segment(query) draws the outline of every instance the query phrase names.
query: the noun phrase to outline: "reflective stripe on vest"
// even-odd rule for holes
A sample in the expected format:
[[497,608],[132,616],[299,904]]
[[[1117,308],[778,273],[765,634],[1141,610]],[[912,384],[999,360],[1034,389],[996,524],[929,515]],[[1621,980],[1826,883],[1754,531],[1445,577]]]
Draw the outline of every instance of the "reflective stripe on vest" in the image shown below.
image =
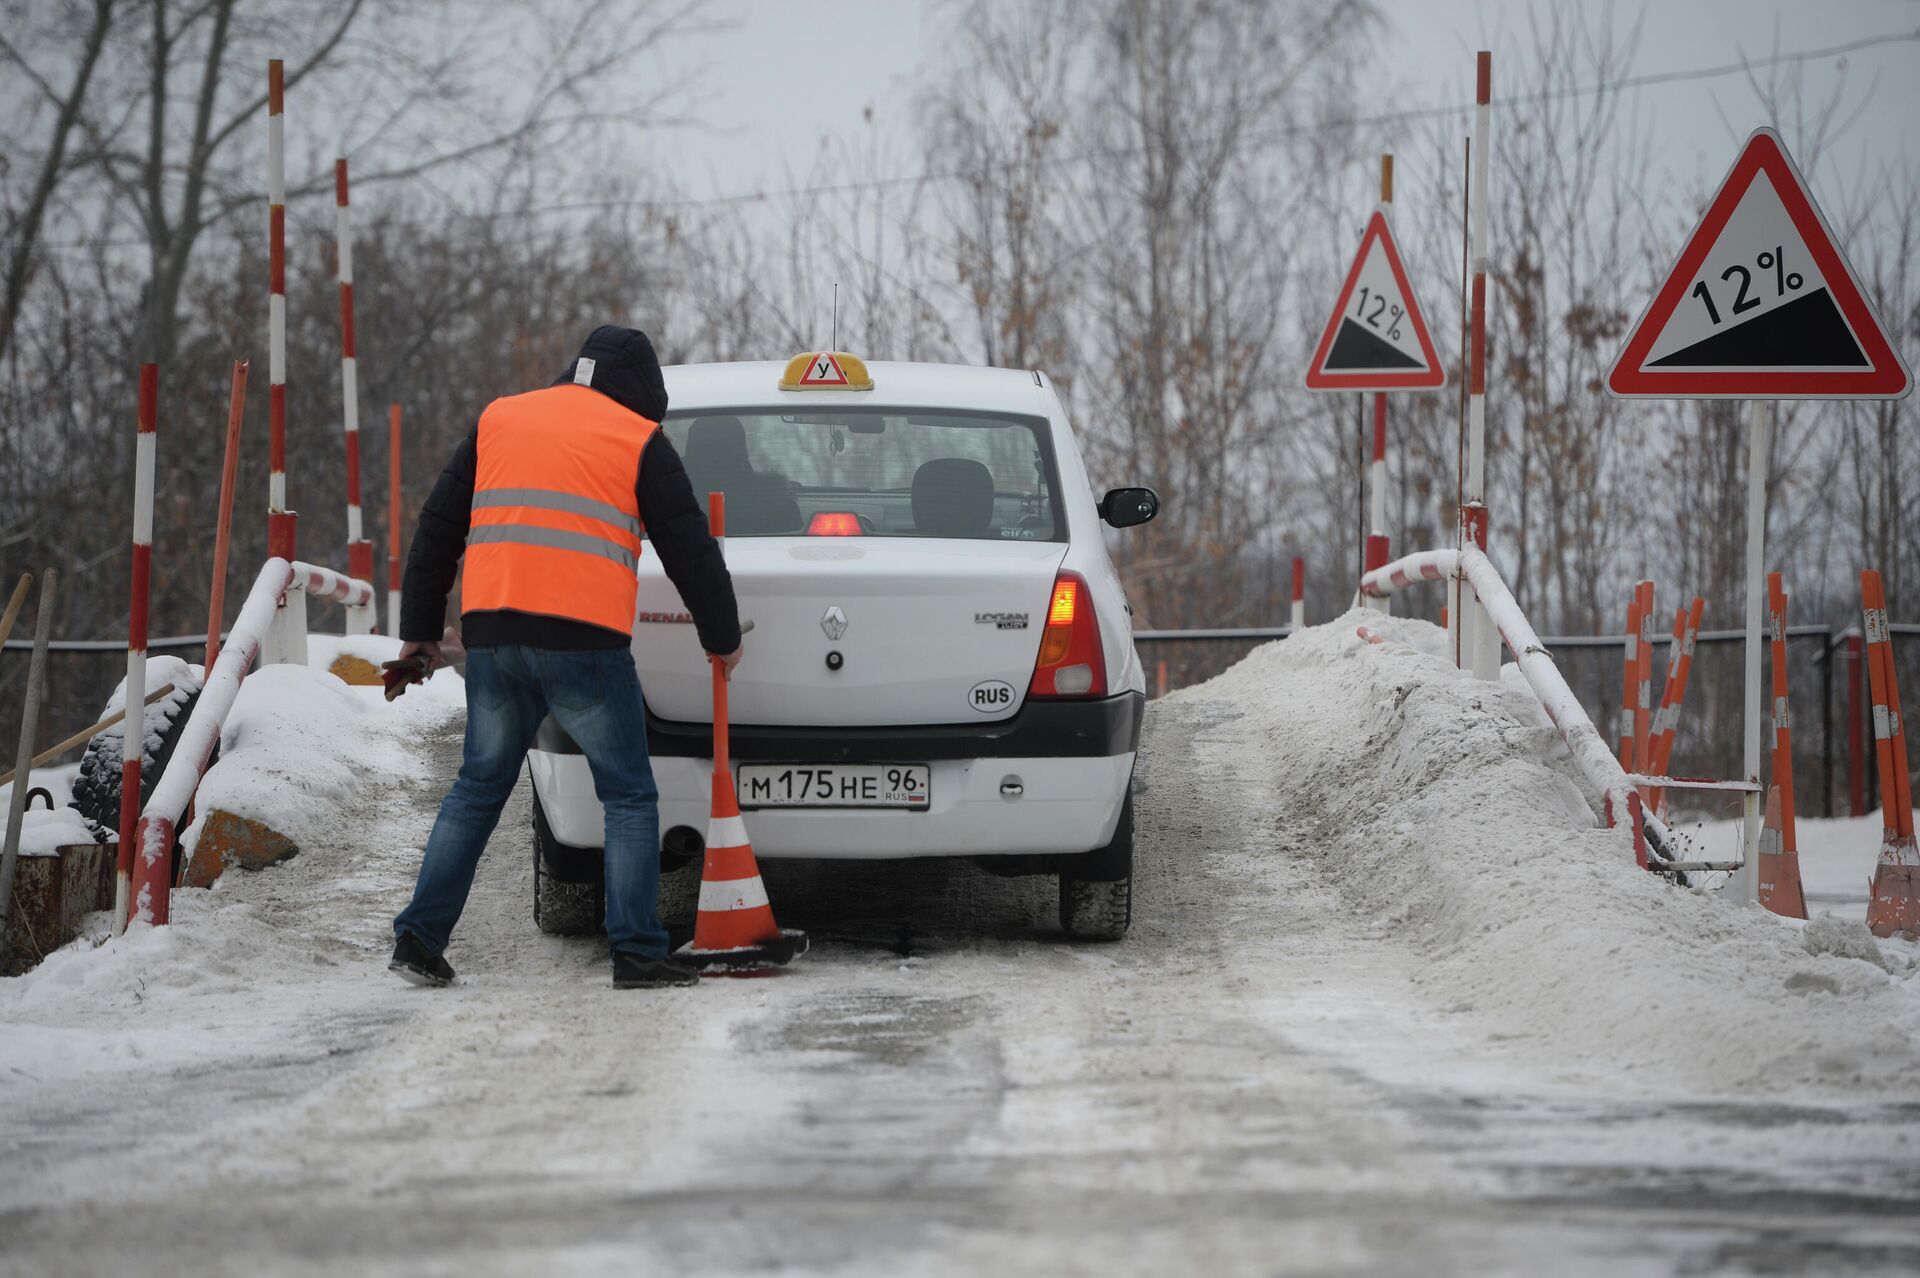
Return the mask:
[[494,401],[482,416],[478,432],[476,474],[462,594],[464,612],[507,610],[577,620],[630,635],[636,601],[641,525],[635,491],[641,452],[657,426],[590,388],[568,384]]

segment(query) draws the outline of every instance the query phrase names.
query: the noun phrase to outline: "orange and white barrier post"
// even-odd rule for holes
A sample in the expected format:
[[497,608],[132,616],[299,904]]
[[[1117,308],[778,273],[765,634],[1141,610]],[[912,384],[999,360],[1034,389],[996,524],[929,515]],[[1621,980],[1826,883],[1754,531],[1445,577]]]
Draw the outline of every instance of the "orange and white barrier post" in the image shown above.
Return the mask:
[[1304,597],[1305,561],[1303,557],[1297,556],[1292,559],[1291,574],[1290,617],[1289,626],[1292,634],[1297,634],[1305,628]]
[[[1677,610],[1668,673],[1663,688],[1661,705],[1655,717],[1650,775],[1669,776],[1679,717],[1683,704],[1704,607],[1704,598],[1696,596],[1689,607]],[[1651,807],[1657,813],[1664,813],[1665,791],[1654,787],[1650,796]]]
[[1632,721],[1635,768],[1644,772],[1651,764],[1651,679],[1653,659],[1653,620],[1655,608],[1655,586],[1651,580],[1644,580],[1636,585],[1635,606],[1638,616]]
[[129,634],[123,704],[126,710],[122,725],[122,765],[113,934],[123,934],[131,907],[135,838],[140,809],[145,722],[142,706],[145,698],[157,433],[158,367],[149,362],[140,366],[138,397],[135,475],[136,487],[132,535]]
[[[357,360],[353,297],[353,251],[349,199],[348,164],[344,157],[335,158],[337,268],[342,332],[342,385],[347,497],[348,572],[355,578],[371,582],[373,578],[373,546],[364,536],[362,508]],[[371,634],[377,618],[372,608],[349,607],[346,611],[347,634]]]
[[1797,855],[1793,770],[1791,748],[1786,632],[1786,597],[1780,572],[1768,575],[1771,640],[1771,680],[1774,736],[1772,778],[1759,850],[1759,901],[1767,910],[1788,917],[1805,919],[1807,915]]
[[1621,767],[1631,774],[1639,769],[1635,753],[1635,733],[1634,728],[1637,674],[1639,661],[1639,639],[1641,631],[1640,596],[1637,588],[1630,596],[1623,655],[1623,683],[1618,754]]
[[285,426],[286,326],[285,271],[284,63],[276,58],[268,63],[268,165],[270,250],[269,347],[269,377],[270,481],[268,520],[269,554],[292,561],[296,556],[296,516],[287,509]]
[[1850,630],[1843,635],[1844,643],[1847,696],[1846,736],[1848,781],[1849,816],[1864,816],[1868,812],[1865,753],[1865,715],[1862,692],[1864,651],[1863,637],[1858,630]]
[[224,617],[224,593],[230,546],[231,523],[247,382],[250,365],[248,360],[239,360],[233,366],[228,418],[213,558],[212,579],[209,598],[209,614],[204,670],[211,671],[217,660]]
[[[808,940],[804,932],[780,928],[776,923],[737,802],[729,755],[728,684],[725,668],[717,657],[711,657],[713,713],[712,805],[704,856],[698,909],[693,939],[675,953],[700,968],[735,973],[761,971],[784,965],[807,950]],[[709,494],[710,527],[717,540],[724,537],[724,496],[718,492]]]
[[1879,572],[1869,569],[1861,574],[1865,638],[1883,815],[1883,843],[1872,882],[1867,914],[1868,925],[1876,936],[1886,937],[1898,934],[1920,940],[1920,850],[1916,841],[1908,759],[1883,586]]
[[403,526],[402,497],[402,410],[400,404],[390,404],[389,480],[388,628],[390,636],[399,637],[402,600]]

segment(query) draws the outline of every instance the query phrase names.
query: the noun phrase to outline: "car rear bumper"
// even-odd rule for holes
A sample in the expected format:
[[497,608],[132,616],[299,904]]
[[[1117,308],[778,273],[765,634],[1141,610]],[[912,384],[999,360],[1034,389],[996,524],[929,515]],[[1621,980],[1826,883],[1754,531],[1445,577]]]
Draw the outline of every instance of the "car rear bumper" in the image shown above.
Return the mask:
[[[765,857],[885,859],[955,856],[1069,855],[1101,848],[1111,840],[1132,771],[1133,754],[1105,757],[1025,759],[931,760],[930,803],[925,810],[761,808],[747,810],[743,815],[756,854]],[[603,815],[584,756],[534,751],[528,759],[541,802],[557,842],[576,847],[600,847],[604,838]],[[707,760],[668,757],[654,760],[662,832],[685,826],[704,839],[710,813],[712,764]],[[1001,792],[1009,784],[1020,787],[1016,798]]]

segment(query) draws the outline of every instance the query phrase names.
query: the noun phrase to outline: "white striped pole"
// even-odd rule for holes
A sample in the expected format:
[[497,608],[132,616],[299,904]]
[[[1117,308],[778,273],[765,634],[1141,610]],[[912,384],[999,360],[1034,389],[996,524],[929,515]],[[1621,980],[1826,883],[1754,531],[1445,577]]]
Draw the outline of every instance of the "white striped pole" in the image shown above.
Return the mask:
[[1293,634],[1297,634],[1305,628],[1304,597],[1305,562],[1303,557],[1295,556],[1292,561],[1291,574],[1290,629]]
[[123,703],[127,710],[122,724],[122,765],[113,934],[123,934],[132,904],[135,835],[138,824],[145,725],[144,703],[149,614],[151,551],[156,457],[158,368],[150,362],[140,367],[138,396],[128,651]]
[[[1469,381],[1469,445],[1465,501],[1460,510],[1462,542],[1486,552],[1488,537],[1488,511],[1486,503],[1485,334],[1488,172],[1491,155],[1490,134],[1491,54],[1480,50],[1477,59],[1476,94],[1476,124],[1472,157],[1472,235],[1471,334]],[[1462,652],[1477,678],[1492,680],[1498,676],[1499,637],[1484,605],[1476,598],[1469,607],[1462,599]]]
[[[1364,564],[1366,572],[1386,565],[1390,556],[1390,538],[1386,531],[1386,469],[1387,401],[1385,392],[1375,392],[1373,407],[1373,431],[1370,479],[1370,533],[1366,541]],[[1380,201],[1383,211],[1390,211],[1393,197],[1393,156],[1384,153],[1381,157],[1380,182]],[[1363,598],[1367,605],[1384,612],[1391,612],[1391,596]]]
[[[348,571],[353,577],[371,582],[373,574],[373,548],[363,531],[356,345],[353,300],[353,267],[347,160],[342,156],[335,161],[337,264],[342,330],[342,385],[347,477],[347,511]],[[349,608],[346,615],[346,629],[349,634],[372,633],[377,618],[371,609]]]
[[268,168],[270,240],[269,367],[270,484],[268,522],[270,554],[290,561],[296,557],[296,517],[287,510],[285,431],[286,320],[285,285],[284,78],[283,61],[275,58],[268,63]]

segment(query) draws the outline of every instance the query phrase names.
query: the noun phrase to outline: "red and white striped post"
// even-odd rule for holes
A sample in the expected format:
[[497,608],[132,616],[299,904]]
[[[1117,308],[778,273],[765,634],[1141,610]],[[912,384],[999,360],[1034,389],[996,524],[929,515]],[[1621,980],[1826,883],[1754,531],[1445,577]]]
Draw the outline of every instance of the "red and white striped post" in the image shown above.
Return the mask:
[[231,522],[247,381],[250,368],[249,360],[240,360],[233,365],[228,422],[217,516],[204,670],[211,673],[217,659],[224,616],[224,591],[230,545]]
[[[1488,181],[1491,155],[1490,122],[1491,56],[1488,51],[1478,52],[1476,72],[1476,123],[1472,156],[1472,233],[1471,329],[1469,369],[1469,447],[1464,500],[1459,512],[1461,543],[1485,551],[1488,543],[1488,510],[1486,500],[1486,426],[1485,403],[1487,220]],[[1462,657],[1479,679],[1492,680],[1498,676],[1500,638],[1483,603],[1476,599],[1469,605],[1463,597],[1460,619]]]
[[[1650,775],[1670,775],[1671,758],[1677,733],[1677,722],[1683,703],[1704,606],[1704,599],[1696,596],[1689,607],[1677,610],[1668,674],[1664,684],[1661,705],[1655,717]],[[1656,814],[1664,813],[1664,790],[1655,787],[1650,796],[1651,807]]]
[[140,366],[138,394],[135,473],[136,486],[132,535],[129,628],[126,679],[123,695],[122,766],[113,933],[123,934],[133,901],[132,886],[136,829],[138,825],[145,726],[145,700],[157,431],[158,367],[149,362]]
[[1758,899],[1766,909],[1786,917],[1805,919],[1807,914],[1798,862],[1793,771],[1791,747],[1786,631],[1787,598],[1781,573],[1773,572],[1768,578],[1773,736],[1772,791],[1769,804],[1770,816],[1777,812],[1778,828],[1763,828],[1760,847]]
[[1642,631],[1640,612],[1641,598],[1637,587],[1630,595],[1623,656],[1623,677],[1618,756],[1622,769],[1629,773],[1636,772],[1634,716],[1639,655],[1639,638]]
[[1916,843],[1908,758],[1883,585],[1878,571],[1866,570],[1861,573],[1866,651],[1873,704],[1872,708],[1883,815],[1883,842],[1870,893],[1866,922],[1876,936],[1906,935],[1920,939],[1920,847]]
[[[1385,391],[1376,391],[1373,403],[1373,431],[1370,476],[1370,531],[1365,545],[1364,570],[1370,572],[1385,565],[1390,557],[1390,538],[1386,530],[1386,475],[1387,401]],[[1393,158],[1391,154],[1382,154],[1380,171],[1380,202],[1383,210],[1390,210],[1393,198]],[[1383,612],[1391,612],[1391,595],[1370,597],[1362,595],[1363,602]]]
[[1297,556],[1292,559],[1291,576],[1290,619],[1289,623],[1291,633],[1297,634],[1305,628],[1304,597],[1305,561],[1303,557]]
[[1651,745],[1651,683],[1653,648],[1653,619],[1655,611],[1655,583],[1644,579],[1636,587],[1635,604],[1638,615],[1633,712],[1634,755],[1637,768],[1643,772],[1648,770],[1652,760]]
[[283,62],[275,58],[268,63],[268,167],[270,248],[269,367],[270,483],[268,520],[269,554],[292,561],[296,556],[296,516],[287,509],[285,420],[286,330],[285,275],[284,77]]
[[389,486],[388,624],[390,636],[399,637],[402,600],[402,533],[403,523],[402,500],[402,410],[400,404],[394,402],[390,405]]
[[[335,160],[337,267],[341,314],[343,418],[347,475],[347,502],[348,574],[371,583],[373,575],[373,546],[364,536],[361,483],[359,413],[353,295],[353,248],[350,217],[348,163],[342,155]],[[346,609],[346,633],[365,634],[373,632],[377,616],[371,608]]]
[[1867,796],[1865,753],[1865,720],[1862,692],[1863,636],[1856,630],[1844,635],[1844,644],[1847,696],[1847,742],[1849,815],[1856,817],[1867,815]]

